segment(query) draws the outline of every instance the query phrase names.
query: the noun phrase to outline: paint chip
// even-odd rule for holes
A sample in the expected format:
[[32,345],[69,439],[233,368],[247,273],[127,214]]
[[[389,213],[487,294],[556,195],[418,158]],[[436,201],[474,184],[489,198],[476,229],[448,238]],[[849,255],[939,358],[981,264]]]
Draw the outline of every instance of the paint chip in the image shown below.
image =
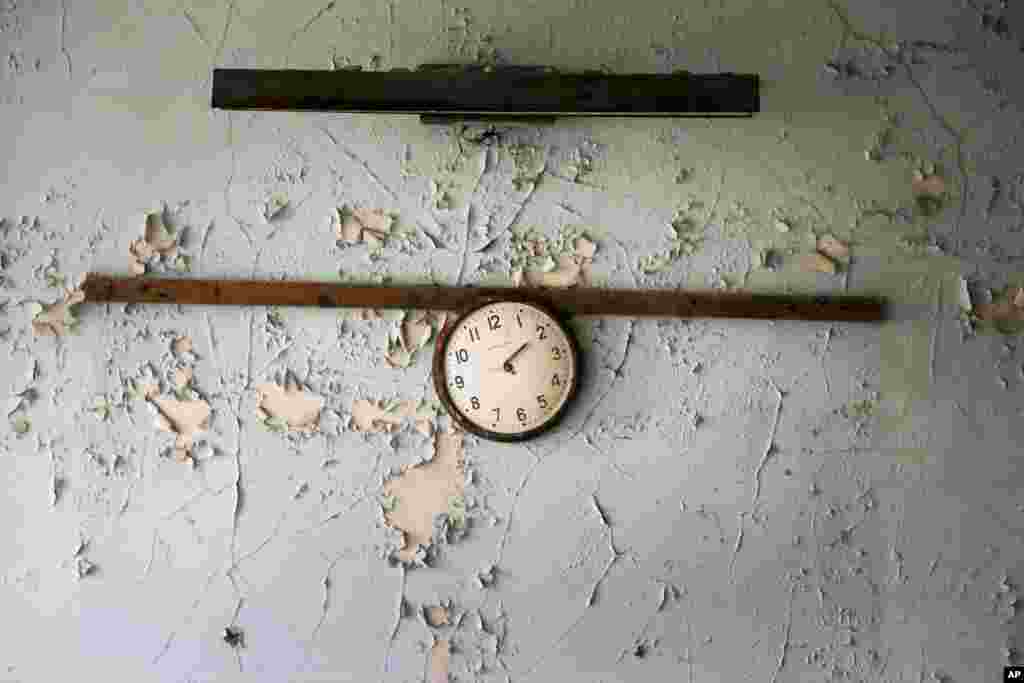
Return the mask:
[[386,317],[382,310],[374,309],[351,309],[350,314],[352,319],[368,321],[382,319]]
[[376,402],[364,399],[358,399],[353,404],[352,411],[353,423],[358,431],[367,432],[392,431],[401,422],[401,418],[383,407],[383,402]]
[[912,192],[916,195],[925,195],[935,197],[940,197],[946,193],[946,186],[945,181],[940,175],[926,175],[920,172],[915,172],[911,185]]
[[1024,287],[1012,287],[1005,290],[989,302],[978,303],[974,307],[974,311],[978,319],[995,323],[1000,330],[1012,334],[1024,331],[1018,323],[1024,322]]
[[172,377],[175,388],[179,390],[183,389],[190,384],[193,378],[193,369],[186,367],[184,368],[179,368],[174,370]]
[[850,252],[848,244],[839,240],[831,235],[827,235],[818,239],[817,244],[817,250],[822,254],[836,261],[845,261],[849,256]]
[[385,358],[391,367],[400,368],[408,367],[413,361],[418,351],[428,344],[433,337],[436,331],[440,331],[446,320],[446,312],[422,311],[405,311],[401,324],[390,335]]
[[[466,526],[466,499],[462,494],[449,497],[447,513],[447,527],[446,531],[455,531],[459,532],[465,530]],[[437,518],[435,518],[435,532],[437,529]]]
[[[670,230],[670,239],[668,249],[662,253],[643,256],[638,261],[638,267],[645,275],[664,271],[671,267],[681,256],[693,256],[702,245],[704,240],[703,230],[693,214],[693,210],[703,208],[703,203],[695,200],[689,200],[683,207],[677,210],[669,224]],[[711,215],[710,209],[703,219],[705,226]]]
[[43,276],[48,287],[55,288],[63,288],[66,281],[66,276],[53,270],[48,270]]
[[565,175],[573,182],[578,183],[583,182],[584,178],[593,172],[593,158],[579,149],[574,149],[571,153],[568,161],[565,167]]
[[446,180],[439,181],[431,180],[430,182],[432,199],[434,207],[439,210],[450,210],[454,208],[455,204],[455,200],[451,193],[455,188],[455,184],[452,181]]
[[576,239],[575,244],[575,251],[578,256],[588,259],[592,259],[596,253],[597,247],[595,243],[588,239],[581,236]]
[[428,437],[432,434],[431,420],[438,414],[438,408],[435,404],[411,400],[385,402],[357,399],[353,404],[351,411],[353,424],[358,432],[391,432],[408,417],[413,419],[416,430]]
[[590,276],[590,266],[593,254],[596,253],[596,245],[581,237],[577,242],[574,254],[563,254],[555,261],[549,257],[546,261],[541,263],[539,270],[528,270],[517,279],[521,283],[525,276],[525,282],[531,286],[554,288],[566,288],[588,283]]
[[389,348],[385,355],[385,359],[392,368],[407,368],[412,364],[414,353],[398,345],[389,342]]
[[15,416],[11,422],[12,430],[19,436],[25,436],[31,429],[31,421],[23,415]]
[[245,648],[245,634],[243,629],[236,625],[231,625],[224,628],[223,641],[231,647],[236,649]]
[[101,395],[94,398],[90,411],[102,421],[110,421],[113,410],[113,404],[107,396]]
[[448,683],[449,679],[450,644],[448,640],[436,640],[431,648],[430,665],[430,683]]
[[289,374],[285,377],[284,386],[274,383],[263,383],[256,386],[258,411],[265,423],[272,422],[271,429],[276,426],[307,433],[314,431],[318,424],[321,410],[324,404],[324,399],[304,390],[296,379]]
[[381,497],[380,504],[383,511],[387,513],[393,511],[397,506],[399,501],[396,496],[390,495],[386,495]]
[[425,606],[423,609],[423,615],[429,626],[436,628],[450,625],[450,613],[447,607],[439,605],[433,606]]
[[178,435],[175,441],[175,457],[180,461],[189,461],[195,435],[208,429],[211,412],[211,408],[206,401],[200,399],[190,400],[180,400],[161,397],[154,397],[149,400],[158,410],[156,421],[157,429]]
[[496,580],[497,568],[492,564],[479,571],[476,578],[478,587],[482,589],[491,587]]
[[172,344],[172,349],[175,354],[179,355],[193,352],[193,342],[190,336],[183,336],[175,339]]
[[172,267],[175,271],[181,273],[190,272],[191,268],[191,256],[184,254],[178,254],[173,262]]
[[394,221],[394,216],[379,209],[372,209],[359,207],[351,208],[346,205],[336,210],[337,218],[337,239],[347,243],[365,243],[372,247],[381,247],[391,234]]
[[289,216],[291,204],[289,199],[285,196],[281,194],[272,194],[264,205],[263,216],[267,223],[272,223],[277,222]]
[[801,266],[804,271],[809,272],[818,272],[832,274],[836,274],[836,265],[834,261],[827,256],[820,253],[816,252],[804,256],[801,261]]
[[384,494],[401,500],[401,504],[384,516],[388,526],[402,532],[402,544],[398,551],[398,558],[408,563],[416,558],[419,547],[430,547],[434,536],[435,520],[439,515],[450,515],[452,499],[463,500],[465,473],[462,451],[463,434],[460,430],[435,433],[435,457],[428,462],[404,467],[401,475],[385,483]]
[[532,186],[539,182],[546,168],[545,152],[540,146],[525,144],[510,145],[507,149],[514,162],[515,174],[512,180],[513,187],[519,192],[530,190]]
[[559,288],[590,284],[593,258],[597,251],[597,245],[580,228],[568,227],[554,237],[545,237],[533,229],[513,233],[511,244],[513,254],[511,260],[513,285],[518,286],[524,283],[536,287],[548,287]]
[[524,274],[526,282],[531,286],[555,288],[567,288],[579,284],[582,271],[580,261],[570,255],[563,255],[559,259],[557,267],[551,270],[528,271]]
[[32,321],[33,330],[37,336],[52,336],[61,337],[70,332],[74,332],[78,324],[78,319],[74,316],[73,308],[85,300],[85,294],[80,290],[75,290],[68,293],[63,301],[48,306],[39,304],[34,305],[35,314]]
[[130,258],[130,271],[137,276],[146,273],[147,266],[162,258],[173,261],[177,255],[178,244],[172,230],[165,224],[163,212],[151,212],[146,215],[143,239],[133,241],[129,246]]
[[94,563],[84,556],[89,547],[89,543],[85,538],[81,538],[73,553],[71,565],[76,580],[80,580],[96,573],[97,568]]
[[932,216],[939,212],[943,207],[947,189],[944,179],[939,175],[917,171],[914,175],[911,185],[912,192],[920,212],[927,216]]
[[895,141],[894,127],[895,121],[891,116],[886,127],[876,132],[872,135],[871,144],[864,150],[864,156],[867,161],[880,162],[885,160],[887,153]]
[[146,378],[137,380],[130,380],[130,388],[128,392],[131,398],[149,400],[156,396],[160,393],[160,386],[158,381],[154,378]]

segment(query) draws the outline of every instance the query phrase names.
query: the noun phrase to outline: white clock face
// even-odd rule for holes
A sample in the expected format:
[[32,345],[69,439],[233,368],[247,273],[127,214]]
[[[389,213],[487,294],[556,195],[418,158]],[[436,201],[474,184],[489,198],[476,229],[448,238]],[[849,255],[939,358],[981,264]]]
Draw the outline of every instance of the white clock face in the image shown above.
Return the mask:
[[560,324],[543,309],[521,302],[499,302],[476,309],[459,321],[448,337],[443,362],[445,386],[454,406],[464,417],[481,429],[503,435],[515,436],[537,429],[555,416],[568,400],[576,378],[577,369],[573,346]]

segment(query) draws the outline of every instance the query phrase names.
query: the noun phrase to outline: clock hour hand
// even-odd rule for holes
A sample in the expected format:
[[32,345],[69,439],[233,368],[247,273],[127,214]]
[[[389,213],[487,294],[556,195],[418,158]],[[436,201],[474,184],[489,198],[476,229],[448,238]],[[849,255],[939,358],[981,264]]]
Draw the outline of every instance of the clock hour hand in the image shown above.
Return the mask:
[[529,346],[529,342],[525,342],[502,363],[502,368],[507,372],[515,374],[515,370],[512,364],[512,360],[516,357]]

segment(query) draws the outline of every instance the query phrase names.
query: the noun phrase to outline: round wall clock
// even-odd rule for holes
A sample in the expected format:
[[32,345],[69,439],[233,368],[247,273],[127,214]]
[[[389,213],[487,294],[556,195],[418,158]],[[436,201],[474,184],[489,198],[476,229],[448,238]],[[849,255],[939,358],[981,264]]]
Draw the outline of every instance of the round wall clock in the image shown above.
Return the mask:
[[581,371],[580,354],[575,338],[559,314],[542,304],[523,297],[489,301],[469,309],[447,322],[438,337],[433,362],[433,379],[438,396],[454,420],[463,428],[484,438],[499,441],[521,441],[535,436],[552,427],[562,416],[576,393]]

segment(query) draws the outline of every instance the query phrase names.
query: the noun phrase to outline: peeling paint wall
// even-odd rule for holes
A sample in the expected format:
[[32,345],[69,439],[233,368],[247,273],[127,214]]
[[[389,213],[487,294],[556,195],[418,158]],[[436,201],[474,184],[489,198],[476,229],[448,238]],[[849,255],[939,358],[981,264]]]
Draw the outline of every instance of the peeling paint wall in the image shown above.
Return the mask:
[[[0,155],[7,169],[0,192],[0,388],[7,398],[0,453],[7,494],[0,502],[0,680],[179,680],[590,681],[994,681],[1022,656],[1024,372],[1024,79],[1024,6],[1004,0],[915,3],[719,0],[700,3],[561,1],[538,4],[421,2],[151,3],[0,1]],[[701,287],[882,294],[893,299],[894,321],[881,325],[606,319],[574,319],[588,368],[576,405],[557,430],[525,445],[494,444],[457,431],[438,406],[429,377],[431,342],[443,320],[420,313],[82,304],[74,289],[88,270],[137,275],[310,278],[338,281]],[[210,111],[212,66],[388,69],[444,61],[550,65],[567,70],[760,72],[764,112],[752,120],[580,120],[497,131],[422,126],[415,117]]]

